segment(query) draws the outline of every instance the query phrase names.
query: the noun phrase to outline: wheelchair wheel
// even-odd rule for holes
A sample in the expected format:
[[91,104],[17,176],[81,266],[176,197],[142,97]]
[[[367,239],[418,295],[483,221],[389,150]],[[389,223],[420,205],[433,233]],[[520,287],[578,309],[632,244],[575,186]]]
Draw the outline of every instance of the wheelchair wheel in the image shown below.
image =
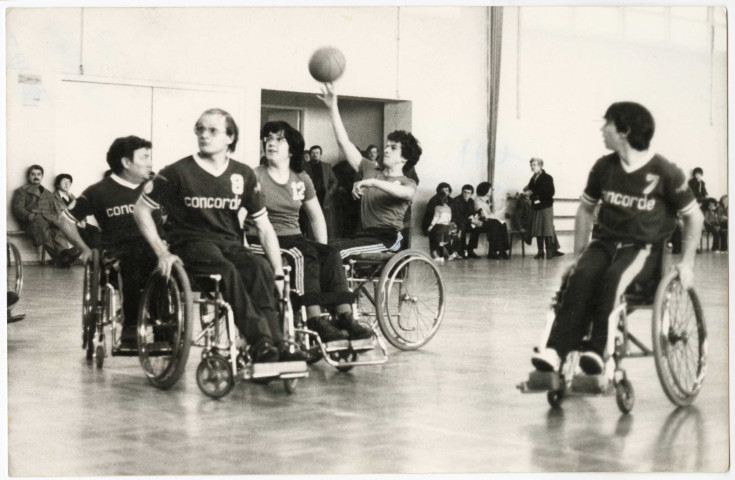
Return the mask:
[[377,301],[377,317],[380,328],[386,339],[395,347],[402,350],[415,350],[426,344],[437,332],[442,320],[445,306],[444,283],[436,266],[428,255],[414,250],[404,250],[392,257],[384,266],[378,286]]
[[557,409],[561,408],[563,397],[563,392],[560,390],[551,391],[547,392],[547,401],[551,407]]
[[174,385],[184,372],[191,345],[193,308],[192,293],[187,275],[180,263],[174,263],[168,282],[160,274],[154,273],[148,280],[142,296],[138,314],[138,346],[140,363],[149,381],[158,388],[167,389]]
[[104,344],[101,344],[96,347],[95,352],[95,363],[98,369],[99,368],[103,368],[104,361],[105,357],[105,353],[106,355]]
[[94,249],[91,257],[85,266],[83,289],[82,318],[83,349],[86,349],[86,356],[87,360],[92,360],[95,354],[94,339],[95,339],[100,291],[99,287],[100,283],[101,270],[100,261],[100,253],[98,249]]
[[20,297],[23,285],[23,267],[20,252],[16,245],[8,241],[7,246],[7,292],[13,292],[19,297]]
[[635,396],[633,387],[631,383],[628,379],[624,378],[616,384],[616,402],[619,409],[622,413],[627,414],[632,411],[635,401]]
[[662,279],[657,289],[654,303],[652,332],[655,361],[658,376],[664,392],[671,402],[679,406],[686,406],[691,404],[699,393],[706,373],[707,353],[707,337],[705,321],[700,301],[694,290],[684,291],[678,279],[678,272],[672,271]]
[[217,399],[222,398],[230,392],[234,385],[234,381],[230,365],[226,359],[219,355],[211,355],[202,359],[197,369],[196,376],[197,383],[201,391],[206,395],[212,398]]
[[293,378],[289,379],[284,379],[283,382],[285,392],[289,394],[293,394],[295,391],[295,387],[298,380],[297,378]]

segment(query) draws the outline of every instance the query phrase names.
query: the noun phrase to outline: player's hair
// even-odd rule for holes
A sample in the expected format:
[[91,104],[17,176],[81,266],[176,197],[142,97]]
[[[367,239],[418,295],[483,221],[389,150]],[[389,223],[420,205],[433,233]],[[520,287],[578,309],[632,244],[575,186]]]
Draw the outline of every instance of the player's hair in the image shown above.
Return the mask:
[[478,184],[476,191],[477,191],[477,195],[480,197],[487,195],[490,190],[492,186],[491,183],[487,182],[482,182]]
[[122,162],[122,158],[127,158],[132,161],[133,155],[135,151],[141,148],[151,149],[153,144],[149,141],[139,137],[131,136],[116,138],[111,145],[107,153],[106,159],[109,166],[113,173],[120,174],[124,169]]
[[655,131],[655,122],[651,113],[643,106],[634,102],[616,102],[609,106],[603,118],[614,123],[618,132],[623,133],[627,133],[627,140],[631,147],[639,151],[646,150],[649,146]]
[[260,137],[265,151],[265,138],[272,133],[279,134],[282,132],[289,146],[289,150],[290,158],[288,167],[296,173],[302,172],[304,168],[303,163],[303,153],[305,149],[305,142],[300,132],[293,127],[288,123],[284,121],[272,121],[267,123],[261,128]]
[[407,160],[407,161],[404,167],[404,171],[408,171],[417,164],[422,153],[422,149],[418,140],[409,132],[401,130],[397,130],[390,133],[387,137],[388,140],[395,142],[399,142],[401,146],[402,157]]
[[453,193],[452,192],[452,190],[451,185],[450,185],[446,182],[442,182],[438,184],[436,188],[436,191],[439,195],[442,191],[442,189],[447,188],[449,189],[449,194]]
[[310,152],[317,149],[321,152],[319,153],[323,153],[322,147],[318,145],[314,145],[310,147],[309,152]]
[[544,163],[543,159],[542,159],[538,157],[532,157],[529,162],[530,166],[531,165],[535,162],[539,165],[539,167],[543,168]]
[[474,188],[473,186],[469,184],[464,184],[461,190],[470,190],[471,193],[474,193]]
[[26,177],[28,177],[33,170],[40,170],[43,176],[45,174],[44,169],[41,165],[35,164],[34,164],[29,167],[28,168],[26,172]]
[[57,189],[59,187],[62,180],[67,179],[71,182],[73,183],[73,177],[69,174],[65,173],[63,173],[56,176],[54,184]]
[[378,154],[379,156],[380,152],[377,146],[373,144],[369,144],[365,150],[366,155],[369,154],[370,150],[374,148],[378,150]]
[[214,114],[222,115],[225,119],[226,134],[232,137],[233,141],[228,146],[228,151],[234,152],[239,139],[239,130],[237,125],[232,116],[225,110],[218,108],[212,108],[203,112],[200,116],[195,125],[196,126],[201,118],[206,115],[216,115]]
[[438,191],[438,198],[439,204],[446,204],[448,203],[449,195],[445,192],[444,191],[440,191],[439,193]]
[[695,177],[698,172],[701,175],[703,175],[703,169],[699,167],[695,167],[692,172],[692,176]]

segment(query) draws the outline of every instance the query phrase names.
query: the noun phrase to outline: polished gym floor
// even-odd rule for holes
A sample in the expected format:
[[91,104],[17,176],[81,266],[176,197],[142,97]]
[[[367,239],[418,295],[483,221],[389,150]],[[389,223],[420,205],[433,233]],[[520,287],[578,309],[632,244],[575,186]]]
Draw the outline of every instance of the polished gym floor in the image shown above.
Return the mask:
[[[728,255],[707,252],[697,255],[697,289],[703,302],[709,335],[709,366],[704,388],[691,408],[675,409],[661,389],[652,358],[628,359],[623,364],[635,389],[636,403],[630,416],[619,413],[614,396],[568,398],[560,410],[550,409],[544,394],[522,394],[515,388],[531,370],[529,358],[542,330],[547,305],[571,256],[545,261],[533,260],[533,253],[503,261],[482,259],[455,261],[440,266],[448,293],[444,323],[435,338],[418,352],[391,351],[385,365],[357,368],[345,375],[321,361],[310,368],[310,376],[298,382],[294,395],[287,395],[279,381],[265,386],[240,382],[228,396],[216,402],[199,392],[194,375],[201,351],[193,347],[186,372],[178,384],[164,392],[147,383],[136,357],[109,357],[101,370],[86,360],[81,345],[81,311],[82,267],[61,270],[48,266],[26,266],[23,297],[14,312],[27,314],[24,321],[8,325],[8,469],[12,476],[170,475],[539,472],[721,472],[729,469],[728,298]],[[634,316],[632,330],[650,341],[650,313]]]

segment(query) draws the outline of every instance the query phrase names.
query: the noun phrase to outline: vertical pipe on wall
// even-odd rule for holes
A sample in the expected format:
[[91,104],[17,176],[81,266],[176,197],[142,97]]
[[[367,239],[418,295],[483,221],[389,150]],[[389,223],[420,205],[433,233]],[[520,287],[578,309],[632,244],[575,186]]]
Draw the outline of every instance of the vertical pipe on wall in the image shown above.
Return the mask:
[[488,84],[488,149],[487,153],[488,171],[488,181],[493,182],[494,178],[496,146],[497,142],[497,132],[499,97],[500,75],[502,44],[502,35],[503,7],[488,7],[489,17],[487,30],[488,46],[488,69],[487,73],[488,79],[487,86]]
[[84,17],[85,9],[81,7],[80,12],[81,19],[80,24],[80,51],[79,72],[80,75],[84,75],[84,43]]

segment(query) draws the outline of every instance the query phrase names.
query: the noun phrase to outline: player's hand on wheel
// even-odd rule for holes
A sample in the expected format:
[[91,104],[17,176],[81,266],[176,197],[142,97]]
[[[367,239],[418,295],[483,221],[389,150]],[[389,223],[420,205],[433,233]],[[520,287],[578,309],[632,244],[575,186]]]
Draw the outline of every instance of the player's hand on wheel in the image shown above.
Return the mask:
[[687,290],[693,287],[694,275],[692,266],[684,263],[679,263],[674,267],[678,270],[680,283],[685,290]]
[[179,262],[183,264],[181,260],[178,256],[173,254],[166,250],[158,256],[158,262],[157,269],[164,278],[168,279],[170,276],[172,268],[174,263]]

